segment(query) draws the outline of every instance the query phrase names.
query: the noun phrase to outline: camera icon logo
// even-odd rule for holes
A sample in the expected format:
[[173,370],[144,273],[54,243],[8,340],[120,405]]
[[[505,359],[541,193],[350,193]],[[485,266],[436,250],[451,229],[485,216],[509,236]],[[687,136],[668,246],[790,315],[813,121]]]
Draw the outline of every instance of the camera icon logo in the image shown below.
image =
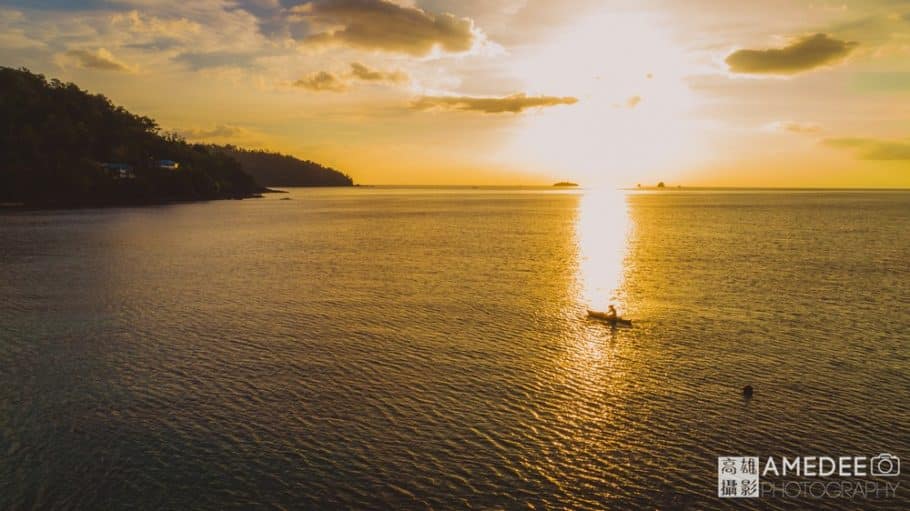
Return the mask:
[[900,475],[900,459],[897,457],[887,453],[882,453],[878,455],[870,458],[870,475],[875,476],[894,477]]

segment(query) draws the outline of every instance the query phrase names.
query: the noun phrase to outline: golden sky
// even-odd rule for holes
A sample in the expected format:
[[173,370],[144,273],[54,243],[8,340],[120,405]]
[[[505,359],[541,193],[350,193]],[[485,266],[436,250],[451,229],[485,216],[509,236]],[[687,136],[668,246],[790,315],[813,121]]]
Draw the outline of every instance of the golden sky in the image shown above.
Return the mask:
[[630,186],[665,181],[672,184],[730,186],[910,187],[910,1],[689,0],[685,1],[525,0],[4,0],[0,2],[0,65],[28,68],[104,94],[134,112],[155,118],[165,130],[179,132],[189,139],[271,149],[334,166],[366,184],[545,184],[562,179],[589,185]]

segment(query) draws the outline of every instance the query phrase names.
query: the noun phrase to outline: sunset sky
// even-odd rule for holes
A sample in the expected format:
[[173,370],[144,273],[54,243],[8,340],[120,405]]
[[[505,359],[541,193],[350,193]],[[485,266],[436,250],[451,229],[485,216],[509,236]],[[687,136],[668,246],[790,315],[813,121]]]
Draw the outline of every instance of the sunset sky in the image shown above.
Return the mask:
[[632,186],[660,181],[685,185],[910,187],[910,1],[750,1],[704,0],[672,1],[429,0],[421,1],[349,0],[303,2],[296,0],[0,0],[0,65],[27,68],[104,94],[131,111],[155,118],[165,130],[179,132],[189,139],[277,150],[331,165],[368,184],[544,184],[566,179],[590,185]]

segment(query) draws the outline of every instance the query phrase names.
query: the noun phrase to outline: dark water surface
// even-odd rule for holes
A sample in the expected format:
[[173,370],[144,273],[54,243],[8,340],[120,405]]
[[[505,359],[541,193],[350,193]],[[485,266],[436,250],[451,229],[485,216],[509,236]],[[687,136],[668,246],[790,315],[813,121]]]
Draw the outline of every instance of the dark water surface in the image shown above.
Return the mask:
[[[903,475],[896,499],[803,499],[719,500],[717,496],[717,455],[871,455],[886,452],[910,458],[910,192],[714,192],[616,193],[514,189],[381,189],[291,190],[289,197],[125,209],[2,213],[0,226],[0,509],[244,509],[248,508],[513,509],[909,509],[910,481]],[[585,306],[602,309],[612,301],[635,323],[633,329],[614,329],[585,318]],[[748,382],[757,389],[753,400],[743,401],[739,389]]]

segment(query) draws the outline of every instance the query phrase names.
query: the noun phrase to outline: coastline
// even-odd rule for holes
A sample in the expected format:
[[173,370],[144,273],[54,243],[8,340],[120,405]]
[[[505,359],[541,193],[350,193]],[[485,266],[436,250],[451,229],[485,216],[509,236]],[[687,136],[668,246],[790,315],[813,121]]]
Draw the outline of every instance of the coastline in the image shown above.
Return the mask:
[[118,208],[145,207],[187,203],[205,202],[225,200],[242,200],[263,198],[264,193],[287,193],[280,191],[265,189],[249,195],[208,198],[178,199],[169,199],[138,201],[114,201],[78,203],[44,203],[40,204],[34,203],[10,202],[0,203],[0,212],[9,211],[28,211],[61,210],[96,209]]

